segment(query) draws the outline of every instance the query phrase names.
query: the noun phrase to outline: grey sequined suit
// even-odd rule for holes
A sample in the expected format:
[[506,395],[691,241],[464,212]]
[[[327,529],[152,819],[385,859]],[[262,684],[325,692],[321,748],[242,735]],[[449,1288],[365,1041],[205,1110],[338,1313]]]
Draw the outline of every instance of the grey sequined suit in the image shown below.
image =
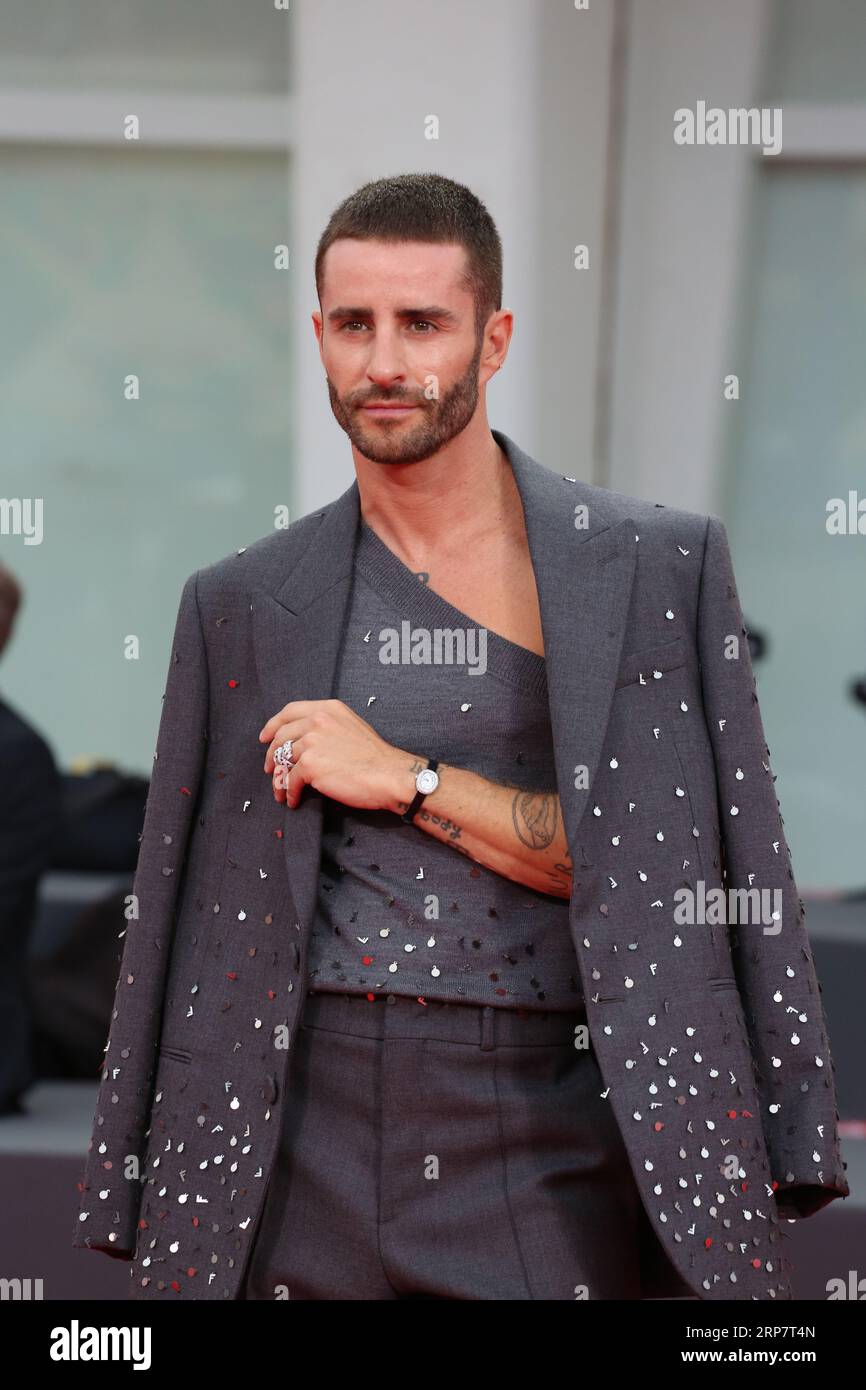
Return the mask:
[[[549,471],[493,430],[511,465],[523,503],[542,616],[558,787],[575,872],[569,921],[583,982],[593,1046],[646,1210],[670,1260],[701,1299],[790,1299],[792,1294],[780,1218],[810,1215],[849,1190],[839,1152],[833,1067],[816,976],[782,825],[724,527],[719,519],[616,494]],[[303,1001],[307,946],[318,878],[322,799],[308,788],[294,813],[273,800],[257,732],[288,700],[329,698],[350,587],[360,496],[355,480],[337,501],[188,578],[180,602],[135,884],[74,1242],[128,1252],[135,1298],[237,1299],[279,1138],[281,1106],[292,1103],[290,1055]],[[683,923],[678,890],[765,890],[777,916],[729,925],[730,909]]]

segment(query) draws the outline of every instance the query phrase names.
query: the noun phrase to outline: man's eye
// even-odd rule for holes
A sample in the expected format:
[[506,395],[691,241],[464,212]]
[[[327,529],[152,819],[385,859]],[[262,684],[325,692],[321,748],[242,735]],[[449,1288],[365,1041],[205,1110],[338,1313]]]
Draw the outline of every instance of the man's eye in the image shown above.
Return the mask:
[[[341,331],[350,330],[356,327],[365,328],[366,324],[361,321],[346,321],[341,327]],[[423,325],[428,329],[436,330],[436,325],[430,321],[424,320],[417,320],[412,322],[411,326],[413,329],[419,325]],[[428,334],[421,334],[422,337]]]

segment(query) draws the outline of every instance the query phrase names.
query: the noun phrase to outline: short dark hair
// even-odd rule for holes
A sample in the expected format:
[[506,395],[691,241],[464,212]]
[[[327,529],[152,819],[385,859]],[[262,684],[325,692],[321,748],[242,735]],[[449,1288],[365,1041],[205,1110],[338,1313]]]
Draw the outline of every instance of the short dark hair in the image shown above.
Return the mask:
[[340,238],[372,239],[463,244],[467,254],[463,284],[474,296],[476,337],[480,338],[489,315],[502,307],[502,248],[497,228],[485,206],[468,187],[436,173],[410,173],[383,178],[364,184],[341,203],[332,214],[318,244],[315,263],[316,288],[321,305],[325,254],[333,242]]

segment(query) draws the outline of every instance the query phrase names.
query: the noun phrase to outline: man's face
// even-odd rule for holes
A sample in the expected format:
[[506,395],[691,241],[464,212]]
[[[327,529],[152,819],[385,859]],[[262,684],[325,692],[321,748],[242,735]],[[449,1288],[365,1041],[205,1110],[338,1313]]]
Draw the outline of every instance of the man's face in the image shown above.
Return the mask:
[[[478,403],[479,371],[483,342],[476,342],[473,295],[458,283],[467,256],[462,245],[415,242],[391,243],[343,238],[333,243],[325,255],[321,314],[313,315],[333,413],[357,450],[369,460],[385,464],[418,462],[436,453],[469,424]],[[494,370],[481,368],[481,381],[486,381]],[[374,410],[374,403],[393,407]]]

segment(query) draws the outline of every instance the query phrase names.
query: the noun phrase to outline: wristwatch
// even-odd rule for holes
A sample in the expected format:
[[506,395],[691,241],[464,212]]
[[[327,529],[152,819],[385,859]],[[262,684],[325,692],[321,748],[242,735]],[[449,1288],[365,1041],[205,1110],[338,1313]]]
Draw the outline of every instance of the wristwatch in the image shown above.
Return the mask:
[[436,790],[439,784],[439,777],[436,771],[438,760],[431,757],[428,761],[428,766],[417,774],[415,779],[416,793],[406,812],[401,816],[401,820],[405,823],[411,824],[424,797]]

